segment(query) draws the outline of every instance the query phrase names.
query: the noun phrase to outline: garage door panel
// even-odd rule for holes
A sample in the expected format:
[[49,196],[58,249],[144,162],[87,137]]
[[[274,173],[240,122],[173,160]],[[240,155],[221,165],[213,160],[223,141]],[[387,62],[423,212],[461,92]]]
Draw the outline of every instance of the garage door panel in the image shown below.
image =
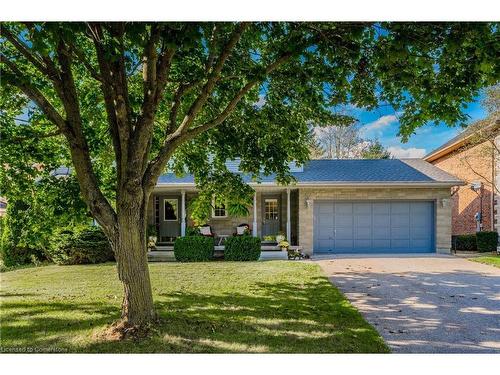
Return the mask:
[[434,238],[434,206],[432,202],[427,201],[398,201],[356,202],[322,201],[315,203],[315,226],[314,230],[315,242],[315,251],[323,251],[359,253],[429,252],[433,250]]
[[412,227],[411,230],[411,237],[412,239],[429,238],[429,233],[428,228],[424,227]]
[[371,240],[372,236],[372,228],[370,227],[358,227],[354,229],[354,238],[357,239],[366,239]]
[[371,250],[372,246],[372,242],[371,239],[366,239],[368,240],[362,239],[358,239],[354,240],[354,249],[355,247],[358,251],[360,249],[368,251]]
[[334,211],[334,206],[333,202],[321,202],[321,204],[317,206],[318,208],[318,213],[322,214],[326,214],[333,215]]
[[368,215],[363,216],[358,214],[354,216],[354,226],[357,227],[371,227],[372,225],[372,219],[371,215],[367,216]]
[[355,215],[360,215],[370,214],[372,210],[372,204],[370,203],[354,203],[353,206],[353,211]]
[[372,248],[374,249],[381,250],[390,249],[391,245],[391,241],[387,239],[373,239],[372,242]]
[[335,214],[352,214],[353,210],[353,203],[349,203],[341,202],[343,203],[336,202],[335,205]]
[[378,228],[373,228],[373,239],[389,239],[391,236],[391,229],[388,227],[380,227]]
[[391,223],[391,218],[390,214],[376,214],[374,213],[372,217],[373,226],[376,227],[389,227]]
[[347,250],[352,249],[353,249],[354,245],[354,241],[352,240],[348,240],[336,239],[335,242],[335,249]]
[[390,206],[386,204],[388,203],[383,202],[380,202],[376,203],[372,203],[372,209],[374,214],[390,214]]
[[353,227],[351,226],[349,227],[337,227],[336,226],[334,236],[335,234],[335,239],[353,239]]
[[425,249],[429,248],[430,244],[430,240],[426,239],[413,239],[412,242],[412,247],[419,249]]
[[408,240],[410,237],[410,232],[409,227],[395,227],[391,228],[391,233],[390,235],[391,239],[404,239]]
[[409,240],[401,239],[392,239],[391,242],[391,248],[398,249],[409,249],[410,247],[410,242]]
[[394,227],[409,227],[410,225],[410,219],[409,214],[395,214],[391,215],[391,226]]
[[390,203],[391,209],[391,215],[400,214],[408,215],[410,210],[410,203],[406,202],[392,202]]

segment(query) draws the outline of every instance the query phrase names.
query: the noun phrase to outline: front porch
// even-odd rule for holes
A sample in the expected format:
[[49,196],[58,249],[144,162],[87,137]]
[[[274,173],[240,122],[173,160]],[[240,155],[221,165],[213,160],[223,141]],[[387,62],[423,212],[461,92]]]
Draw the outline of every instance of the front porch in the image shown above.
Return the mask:
[[[174,250],[174,245],[159,245],[153,250],[148,252],[148,261],[153,262],[175,261]],[[283,260],[288,259],[287,251],[283,251],[276,245],[261,245],[261,255],[259,260]],[[216,245],[214,249],[214,254],[215,258],[223,258],[225,246],[223,245]],[[299,246],[293,245],[289,249],[301,249]]]
[[[262,241],[262,251],[278,251],[276,236],[283,235],[293,247],[298,245],[298,218],[299,212],[298,189],[277,187],[268,187],[266,188],[257,188],[253,198],[253,205],[248,208],[248,215],[241,217],[234,217],[228,214],[224,205],[214,207],[210,219],[207,223],[210,227],[215,239],[216,251],[223,251],[223,243],[225,239],[236,234],[238,225],[247,224],[253,236],[260,237]],[[190,217],[190,204],[196,197],[198,193],[192,186],[182,188],[163,187],[159,186],[151,197],[148,221],[156,230],[158,241],[155,251],[172,251],[176,237],[185,236],[194,225]]]

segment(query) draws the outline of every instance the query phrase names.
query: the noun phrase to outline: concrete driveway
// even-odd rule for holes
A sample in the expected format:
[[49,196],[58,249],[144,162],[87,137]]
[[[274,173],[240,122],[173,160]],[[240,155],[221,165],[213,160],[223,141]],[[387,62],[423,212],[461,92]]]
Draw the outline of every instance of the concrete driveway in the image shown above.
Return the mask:
[[394,352],[407,353],[500,353],[500,269],[451,256],[430,254],[429,255],[397,256],[338,256],[312,259],[318,262],[332,283],[341,289],[349,300],[380,333]]

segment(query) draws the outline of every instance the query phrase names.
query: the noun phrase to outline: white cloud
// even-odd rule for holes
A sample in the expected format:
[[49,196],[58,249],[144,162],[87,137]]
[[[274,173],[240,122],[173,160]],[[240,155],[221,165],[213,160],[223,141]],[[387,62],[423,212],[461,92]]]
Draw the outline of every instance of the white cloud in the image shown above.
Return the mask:
[[405,148],[398,146],[392,146],[387,148],[387,149],[391,154],[393,157],[398,159],[405,158],[422,158],[426,153],[426,149],[422,148],[414,148],[416,147]]
[[378,132],[382,129],[398,121],[397,117],[394,115],[386,115],[381,117],[375,121],[369,123],[362,127],[361,131],[365,137],[367,133]]
[[398,121],[398,118],[394,115],[386,115],[379,118],[379,119],[369,123],[362,127],[361,130],[366,137],[366,133],[379,132],[384,128]]

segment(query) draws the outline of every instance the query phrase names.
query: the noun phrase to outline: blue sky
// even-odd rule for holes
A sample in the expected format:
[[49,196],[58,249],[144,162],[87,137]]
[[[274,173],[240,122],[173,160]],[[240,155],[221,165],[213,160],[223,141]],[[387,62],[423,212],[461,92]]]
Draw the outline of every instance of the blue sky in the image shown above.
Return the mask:
[[[353,115],[358,118],[361,124],[361,133],[364,138],[369,139],[378,139],[396,158],[409,157],[421,157],[450,139],[463,130],[460,126],[450,127],[442,123],[437,126],[433,124],[426,125],[417,130],[416,134],[412,135],[407,143],[402,143],[400,139],[397,135],[399,127],[399,123],[394,110],[389,107],[381,107],[376,110],[371,112],[360,109],[354,109]],[[480,103],[480,96],[476,101],[469,103],[465,112],[470,116],[469,122],[477,120],[485,116],[485,112]]]

